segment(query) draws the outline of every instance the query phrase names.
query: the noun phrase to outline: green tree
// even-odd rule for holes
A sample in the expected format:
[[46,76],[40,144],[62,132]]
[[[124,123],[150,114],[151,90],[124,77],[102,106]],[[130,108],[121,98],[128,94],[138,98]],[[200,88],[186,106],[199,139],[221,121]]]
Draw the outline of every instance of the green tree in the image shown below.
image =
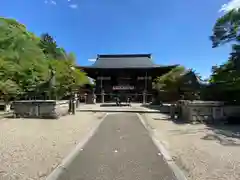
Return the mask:
[[163,90],[163,91],[176,92],[178,88],[179,83],[181,75],[181,74],[185,73],[186,69],[182,66],[177,66],[177,67],[173,69],[167,73],[159,77],[155,80],[155,85],[156,89]]
[[159,99],[169,101],[175,101],[179,99],[180,99],[180,90],[179,92],[180,85],[181,75],[185,73],[186,71],[186,69],[182,66],[177,66],[177,67],[173,69],[167,73],[159,77],[154,80],[154,87],[158,92]]
[[232,42],[236,42],[238,43],[240,39],[239,29],[240,21],[240,9],[236,9],[238,10],[233,10],[227,13],[218,19],[217,20],[213,28],[213,35],[209,38],[211,38],[213,45],[213,47],[216,47],[225,43]]
[[56,42],[52,36],[47,33],[43,33],[45,34],[42,34],[40,39],[39,46],[47,57],[50,59],[64,59],[68,58],[65,56],[67,55],[66,51],[62,48],[58,47],[58,46]]
[[214,100],[218,100],[231,101],[240,100],[237,93],[240,89],[240,43],[239,45],[240,39],[239,27],[240,23],[240,10],[236,9],[229,12],[224,15],[217,20],[213,28],[213,35],[211,36],[212,44],[213,48],[214,48],[226,43],[233,43],[232,48],[232,52],[231,52],[228,60],[221,65],[212,67],[212,74],[209,80],[210,84],[208,89],[214,99]]
[[[12,19],[0,18],[0,57],[2,62],[0,67],[5,70],[3,73],[5,78],[1,78],[1,81],[6,82],[6,77],[8,84],[13,84],[12,81],[19,86],[18,90],[25,92],[30,90],[38,84],[46,80],[46,71],[47,63],[44,54],[38,46],[38,39],[31,33],[26,30],[25,26]],[[10,68],[12,71],[8,72]],[[17,94],[21,93],[19,91]]]
[[180,99],[182,99],[195,100],[199,98],[200,92],[202,85],[202,81],[200,76],[196,72],[191,69],[187,70],[185,67],[181,66],[177,66],[177,67],[168,72],[168,73],[161,76],[156,79],[154,84],[155,88],[159,93],[160,99],[168,101],[176,101]]
[[11,98],[12,97],[18,95],[21,91],[21,89],[19,85],[13,80],[15,78],[13,78],[16,71],[16,70],[13,63],[11,62],[5,61],[2,59],[0,59],[0,99],[2,99],[6,102],[8,102]]
[[75,59],[70,59],[74,57],[72,56],[74,55],[70,54],[68,56],[69,59],[63,60],[61,61],[57,60],[53,60],[51,61],[51,65],[56,71],[56,81],[55,88],[56,96],[58,96],[58,98],[62,98],[62,97],[70,95],[72,92],[72,91],[76,90],[81,86],[84,84],[89,83],[89,81],[85,73],[81,72],[79,69],[75,68]]
[[[54,39],[48,34],[43,34],[40,38],[27,30],[25,26],[13,19],[0,18],[0,95],[2,99],[11,99],[31,93],[36,95],[36,93],[40,94],[44,91],[48,91],[51,92],[54,88],[54,92],[57,93],[60,98],[69,93],[73,89],[80,86],[84,83],[88,83],[88,79],[84,73],[77,69],[72,68],[76,66],[75,57],[72,53],[67,54],[64,48],[59,47]],[[50,69],[53,68],[56,72],[56,83],[52,89],[50,85],[51,75]]]

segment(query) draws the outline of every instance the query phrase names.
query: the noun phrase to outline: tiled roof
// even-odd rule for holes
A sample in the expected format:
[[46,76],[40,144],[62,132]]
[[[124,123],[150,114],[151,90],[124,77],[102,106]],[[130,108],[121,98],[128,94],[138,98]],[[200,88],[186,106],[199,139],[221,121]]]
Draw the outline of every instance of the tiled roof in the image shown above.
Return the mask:
[[154,64],[151,58],[151,54],[124,54],[122,55],[98,55],[98,56],[95,62],[91,67],[98,68],[146,68],[155,67],[159,67],[159,66]]

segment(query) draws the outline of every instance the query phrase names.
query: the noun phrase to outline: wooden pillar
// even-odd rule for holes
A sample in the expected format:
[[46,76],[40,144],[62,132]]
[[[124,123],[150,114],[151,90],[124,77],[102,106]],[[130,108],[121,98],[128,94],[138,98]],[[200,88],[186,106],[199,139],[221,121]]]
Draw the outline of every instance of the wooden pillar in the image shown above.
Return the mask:
[[148,78],[147,74],[148,75],[146,71],[144,79],[144,85],[143,98],[143,104],[146,104],[147,98],[147,88]]

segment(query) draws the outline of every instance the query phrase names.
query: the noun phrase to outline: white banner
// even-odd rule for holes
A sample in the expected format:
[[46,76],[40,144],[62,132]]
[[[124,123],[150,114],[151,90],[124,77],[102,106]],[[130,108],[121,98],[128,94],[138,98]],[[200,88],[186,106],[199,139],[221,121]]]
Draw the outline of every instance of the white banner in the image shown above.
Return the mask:
[[134,86],[113,86],[113,90],[133,90],[134,88]]
[[147,79],[151,80],[153,78],[150,76],[146,77],[137,77],[137,80],[143,80]]
[[98,80],[111,80],[111,77],[97,77]]

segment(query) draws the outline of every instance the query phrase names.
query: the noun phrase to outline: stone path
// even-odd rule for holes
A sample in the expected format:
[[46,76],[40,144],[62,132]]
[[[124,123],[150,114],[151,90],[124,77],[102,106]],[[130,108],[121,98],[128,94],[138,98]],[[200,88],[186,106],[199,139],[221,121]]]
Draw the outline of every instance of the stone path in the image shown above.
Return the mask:
[[81,151],[79,151],[75,159],[71,162],[69,166],[64,169],[63,173],[59,176],[58,180],[132,180],[176,180],[175,176],[163,159],[162,155],[152,141],[147,131],[141,123],[136,114],[122,113],[123,114],[109,114],[99,127],[97,131]]

